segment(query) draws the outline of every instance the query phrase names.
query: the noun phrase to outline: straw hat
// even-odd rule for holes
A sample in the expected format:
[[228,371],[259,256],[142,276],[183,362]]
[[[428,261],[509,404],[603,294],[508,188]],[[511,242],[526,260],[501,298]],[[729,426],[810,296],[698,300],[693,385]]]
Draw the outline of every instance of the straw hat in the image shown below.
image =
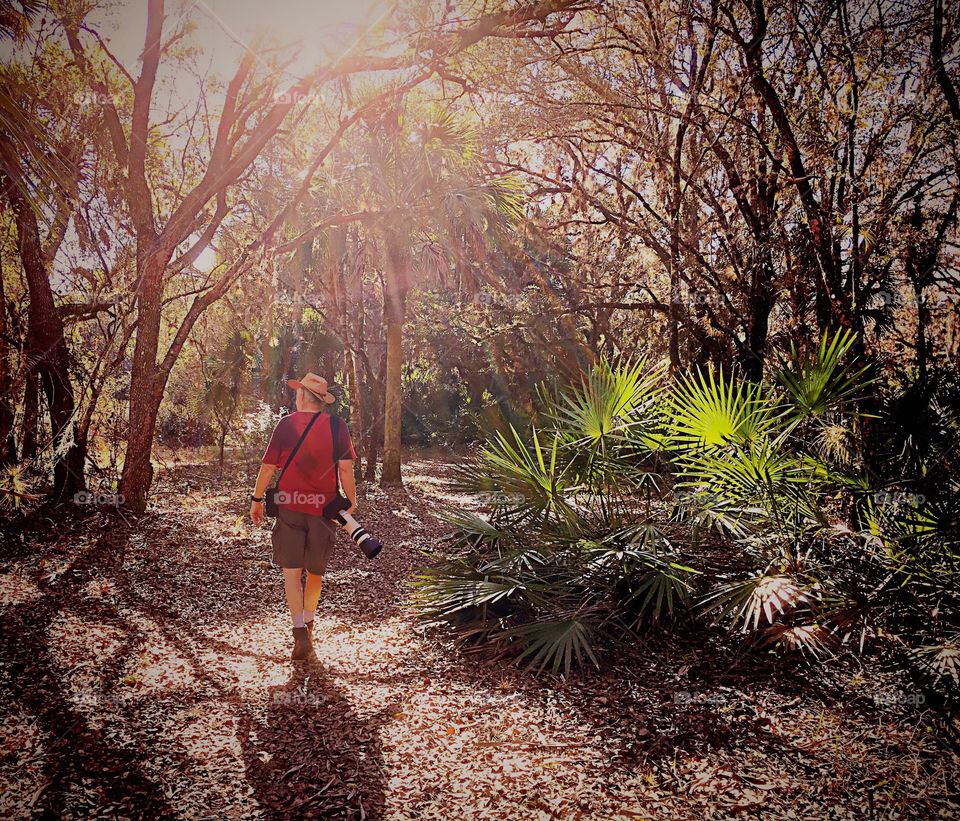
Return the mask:
[[308,373],[299,380],[292,379],[287,381],[288,386],[295,389],[302,388],[320,400],[328,404],[333,404],[336,400],[335,396],[328,391],[328,384],[326,380],[319,376],[313,373]]

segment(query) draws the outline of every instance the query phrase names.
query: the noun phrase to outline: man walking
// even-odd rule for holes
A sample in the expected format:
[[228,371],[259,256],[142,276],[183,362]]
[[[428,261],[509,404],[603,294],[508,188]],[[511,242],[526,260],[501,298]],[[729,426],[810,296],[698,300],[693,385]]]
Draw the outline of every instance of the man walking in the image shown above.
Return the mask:
[[356,492],[352,463],[356,456],[346,424],[338,417],[326,411],[336,398],[329,392],[326,380],[311,372],[299,380],[289,380],[288,385],[296,390],[296,411],[283,417],[271,435],[255,485],[250,512],[252,521],[258,526],[264,519],[264,494],[278,468],[284,465],[306,429],[310,428],[283,474],[278,485],[278,515],[272,531],[273,562],[283,569],[285,595],[293,625],[293,660],[305,660],[313,655],[313,622],[322,587],[323,575],[335,543],[335,527],[322,516],[323,506],[338,494],[338,483],[350,504],[349,513],[355,510]]

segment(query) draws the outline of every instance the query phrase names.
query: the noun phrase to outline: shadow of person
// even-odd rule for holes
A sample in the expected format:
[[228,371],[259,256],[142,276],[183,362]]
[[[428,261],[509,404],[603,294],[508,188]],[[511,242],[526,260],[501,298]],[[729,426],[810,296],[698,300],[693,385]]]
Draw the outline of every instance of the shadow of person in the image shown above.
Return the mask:
[[363,720],[335,686],[321,664],[314,661],[309,663],[291,663],[293,670],[287,682],[270,689],[262,711],[255,705],[247,705],[239,727],[239,741],[242,749],[247,781],[267,818],[382,818],[384,813],[384,773],[378,719]]

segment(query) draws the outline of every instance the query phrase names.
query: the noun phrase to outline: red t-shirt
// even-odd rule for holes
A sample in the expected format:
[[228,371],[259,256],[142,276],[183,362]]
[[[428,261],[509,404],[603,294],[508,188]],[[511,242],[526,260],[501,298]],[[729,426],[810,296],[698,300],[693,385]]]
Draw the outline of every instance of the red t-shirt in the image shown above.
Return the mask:
[[[279,483],[278,488],[283,494],[278,497],[278,505],[289,509],[314,515],[321,515],[324,505],[337,495],[337,460],[355,460],[356,456],[347,425],[337,416],[323,412],[314,423]],[[312,411],[296,411],[282,418],[273,432],[262,459],[262,464],[277,465],[279,473],[306,427],[316,412]],[[339,444],[339,453],[334,454],[334,441]],[[335,424],[340,429],[334,438]]]

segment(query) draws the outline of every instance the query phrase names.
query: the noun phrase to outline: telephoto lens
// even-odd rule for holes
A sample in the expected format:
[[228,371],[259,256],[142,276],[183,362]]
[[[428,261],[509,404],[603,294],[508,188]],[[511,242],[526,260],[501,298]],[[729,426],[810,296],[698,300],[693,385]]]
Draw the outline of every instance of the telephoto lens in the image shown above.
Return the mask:
[[339,496],[330,501],[324,508],[324,516],[341,525],[358,546],[368,559],[373,559],[382,549],[382,543],[376,538],[367,532],[360,523],[345,511],[350,507],[350,500]]

